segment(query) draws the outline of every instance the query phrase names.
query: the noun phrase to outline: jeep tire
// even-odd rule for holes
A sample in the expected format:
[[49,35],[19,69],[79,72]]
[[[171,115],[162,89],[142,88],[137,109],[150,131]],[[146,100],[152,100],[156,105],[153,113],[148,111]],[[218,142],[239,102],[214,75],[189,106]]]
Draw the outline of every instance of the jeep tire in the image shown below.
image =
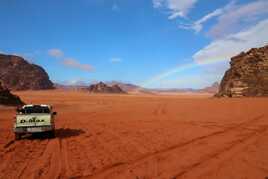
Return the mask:
[[21,134],[19,133],[15,133],[15,140],[20,140],[21,138]]
[[48,137],[52,139],[53,138],[55,138],[55,130],[50,131],[48,133]]

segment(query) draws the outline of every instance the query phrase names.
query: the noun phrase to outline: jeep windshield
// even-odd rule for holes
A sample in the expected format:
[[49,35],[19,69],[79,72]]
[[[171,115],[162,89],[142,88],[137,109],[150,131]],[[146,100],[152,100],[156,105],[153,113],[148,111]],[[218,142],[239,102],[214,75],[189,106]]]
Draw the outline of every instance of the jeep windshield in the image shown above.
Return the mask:
[[50,112],[50,111],[49,107],[45,106],[40,106],[36,105],[34,106],[27,106],[19,110],[18,112],[22,114],[26,114],[39,113],[49,114]]

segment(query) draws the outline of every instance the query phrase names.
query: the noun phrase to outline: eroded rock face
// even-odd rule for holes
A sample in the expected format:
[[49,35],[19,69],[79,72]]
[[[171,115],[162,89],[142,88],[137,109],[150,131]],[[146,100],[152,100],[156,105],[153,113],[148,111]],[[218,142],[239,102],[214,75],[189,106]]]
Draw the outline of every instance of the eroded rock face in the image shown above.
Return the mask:
[[92,85],[90,85],[88,89],[90,91],[88,92],[95,93],[120,93],[122,94],[127,93],[121,89],[118,85],[109,86],[102,82],[100,82],[100,83]]
[[17,96],[12,94],[8,89],[3,87],[1,83],[0,84],[0,105],[4,105],[15,106],[23,105],[24,104],[21,99]]
[[230,64],[231,65],[230,69],[226,71],[224,76],[221,82],[219,92],[216,96],[220,97],[224,96],[228,97],[257,96],[268,96],[268,45],[261,48],[254,48],[245,53],[244,52],[232,58]]
[[36,90],[49,89],[53,89],[53,84],[49,79],[48,75],[45,70],[41,67],[37,65],[28,63],[27,61],[22,58],[18,56],[10,55],[6,55],[0,54],[0,80],[3,84],[3,85],[9,89],[14,90]]

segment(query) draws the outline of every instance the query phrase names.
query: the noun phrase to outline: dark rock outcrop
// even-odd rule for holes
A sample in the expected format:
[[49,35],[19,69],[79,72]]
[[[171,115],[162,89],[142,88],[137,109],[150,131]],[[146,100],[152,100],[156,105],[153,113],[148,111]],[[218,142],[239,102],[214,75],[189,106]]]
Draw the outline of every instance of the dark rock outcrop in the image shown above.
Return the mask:
[[1,83],[0,84],[0,105],[4,105],[15,106],[23,105],[24,104],[21,99],[17,96],[12,94],[8,89],[3,87]]
[[125,94],[126,92],[121,89],[118,85],[109,86],[102,82],[95,84],[89,86],[88,91],[92,93],[112,93]]
[[247,52],[243,52],[240,54],[232,58],[230,64],[231,65],[230,69],[226,71],[224,76],[221,82],[219,92],[215,95],[218,97],[224,97],[222,96],[231,97],[236,97],[249,96],[247,97],[256,96],[268,96],[268,45],[261,48],[253,48]]
[[48,75],[45,70],[41,67],[37,65],[28,63],[28,62],[21,57],[12,55],[6,55],[0,54],[0,80],[3,84],[6,87],[11,90],[36,90],[49,89],[53,89],[53,84],[49,79]]

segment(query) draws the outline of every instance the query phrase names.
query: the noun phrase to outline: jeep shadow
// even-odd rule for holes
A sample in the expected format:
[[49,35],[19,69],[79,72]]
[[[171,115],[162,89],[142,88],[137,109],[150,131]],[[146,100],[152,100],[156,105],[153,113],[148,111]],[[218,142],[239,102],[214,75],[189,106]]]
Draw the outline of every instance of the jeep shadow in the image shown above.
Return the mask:
[[78,136],[85,133],[83,130],[79,129],[64,128],[60,128],[55,130],[56,134],[56,138],[60,138],[61,139],[73,137]]
[[55,137],[51,137],[50,135],[45,132],[40,133],[26,134],[24,135],[22,139],[27,139],[31,140],[38,139],[42,140],[47,139],[59,138],[60,139],[68,138],[78,136],[86,132],[82,131],[84,130],[79,129],[63,128],[58,128],[60,129],[55,129]]

